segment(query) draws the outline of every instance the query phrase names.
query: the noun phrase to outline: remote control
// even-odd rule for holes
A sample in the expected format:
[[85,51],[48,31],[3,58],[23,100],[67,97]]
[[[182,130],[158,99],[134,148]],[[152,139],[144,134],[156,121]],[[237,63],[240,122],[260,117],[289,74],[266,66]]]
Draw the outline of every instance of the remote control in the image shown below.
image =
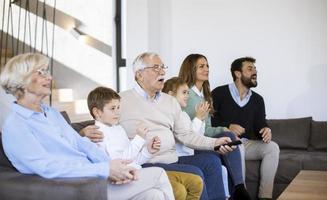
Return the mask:
[[[239,140],[235,140],[235,141],[230,142],[226,144],[223,145],[226,145],[231,146],[235,145],[239,145],[243,143]],[[214,149],[216,151],[218,151],[222,145],[217,145],[219,146],[215,146]]]

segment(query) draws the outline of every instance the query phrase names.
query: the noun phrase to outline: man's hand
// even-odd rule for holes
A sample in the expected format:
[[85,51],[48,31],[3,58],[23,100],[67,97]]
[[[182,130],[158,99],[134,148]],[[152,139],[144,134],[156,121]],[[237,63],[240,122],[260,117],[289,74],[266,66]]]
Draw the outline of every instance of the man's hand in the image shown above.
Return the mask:
[[90,125],[86,127],[81,130],[80,130],[79,134],[84,137],[84,136],[87,137],[93,142],[98,143],[96,142],[101,142],[103,141],[103,137],[104,137],[102,132],[98,130],[99,128],[98,126],[94,125]]
[[159,151],[161,146],[161,142],[159,137],[157,136],[154,137],[148,142],[147,147],[149,153],[153,154]]
[[228,145],[224,145],[228,143],[228,142],[232,142],[232,140],[228,137],[220,137],[222,138],[217,138],[215,143],[215,147],[216,146],[222,145],[221,146],[217,152],[221,154],[225,154],[232,151],[237,147],[235,146],[229,147]]
[[271,140],[272,136],[271,129],[269,127],[266,127],[262,128],[259,132],[261,135],[263,139],[262,139],[265,143],[269,143]]
[[244,132],[245,134],[245,129],[241,126],[237,124],[230,124],[229,129],[230,131],[234,133],[238,136],[241,136]]
[[195,106],[195,110],[196,114],[195,114],[197,118],[203,121],[207,116],[209,112],[210,104],[206,101],[204,102],[202,102],[198,104]]
[[132,162],[131,160],[127,160],[115,159],[110,161],[110,165],[109,180],[112,184],[125,184],[131,182],[129,181],[137,180],[138,178],[138,174],[136,169],[132,167],[127,165],[128,164]]

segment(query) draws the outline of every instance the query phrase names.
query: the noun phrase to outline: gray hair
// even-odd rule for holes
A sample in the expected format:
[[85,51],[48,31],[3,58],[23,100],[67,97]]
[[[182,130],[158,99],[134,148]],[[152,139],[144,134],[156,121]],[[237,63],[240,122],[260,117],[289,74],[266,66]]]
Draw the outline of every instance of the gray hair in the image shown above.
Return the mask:
[[136,74],[136,72],[145,68],[147,63],[144,62],[145,58],[149,58],[152,59],[154,57],[158,57],[160,56],[156,53],[152,52],[145,52],[139,55],[134,59],[133,64],[132,63],[134,75]]
[[4,69],[1,74],[0,79],[0,83],[4,90],[8,93],[12,94],[18,99],[24,95],[24,87],[29,83],[30,79],[30,75],[35,71],[49,64],[49,59],[45,56],[40,54],[32,53],[24,53],[26,54],[21,54],[14,57],[10,59],[4,67]]

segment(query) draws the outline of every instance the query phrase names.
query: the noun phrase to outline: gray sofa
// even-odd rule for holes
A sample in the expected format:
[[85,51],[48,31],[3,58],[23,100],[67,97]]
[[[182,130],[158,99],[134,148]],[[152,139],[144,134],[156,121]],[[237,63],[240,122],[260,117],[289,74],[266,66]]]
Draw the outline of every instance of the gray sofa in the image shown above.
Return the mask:
[[[294,178],[300,170],[312,170],[327,171],[327,122],[323,122],[313,121],[311,117],[307,117],[305,118],[274,120],[268,120],[268,124],[272,130],[273,136],[273,140],[279,144],[280,150],[280,155],[279,164],[275,180],[273,196],[275,200]],[[255,199],[258,190],[260,174],[259,176],[260,161],[246,161],[246,181],[247,187],[252,197]]]
[[[11,164],[4,153],[2,145],[1,132],[0,133],[0,200],[38,200],[36,199],[48,200],[107,200],[107,182],[105,179],[95,178],[70,178],[50,179],[46,179],[36,175],[27,175],[19,173]],[[66,114],[62,113],[68,122],[70,122]],[[81,127],[77,123],[76,128]]]
[[[321,122],[313,121],[311,117],[306,118],[274,120],[268,120],[268,123],[272,130],[273,134],[273,140],[279,144],[281,151],[279,165],[275,179],[274,192],[274,198],[277,198],[297,174],[301,170],[327,170],[327,122]],[[101,200],[107,199],[106,181],[101,179],[94,178],[54,179],[53,180],[45,179],[35,175],[24,175],[16,171],[7,159],[3,152],[2,145],[0,136],[0,200],[31,199],[74,199],[79,200],[88,199]],[[259,176],[260,161],[246,161],[246,183],[249,191],[254,200],[257,195],[260,175]],[[71,124],[75,130],[79,131],[82,128],[95,122],[93,121],[86,121],[84,122]],[[66,120],[70,123],[67,115]]]

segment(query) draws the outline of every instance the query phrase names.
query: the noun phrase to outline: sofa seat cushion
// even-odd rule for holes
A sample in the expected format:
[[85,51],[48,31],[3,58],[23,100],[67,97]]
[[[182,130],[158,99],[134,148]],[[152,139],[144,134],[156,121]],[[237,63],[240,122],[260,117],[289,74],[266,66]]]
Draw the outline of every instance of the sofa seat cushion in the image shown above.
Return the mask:
[[106,179],[94,178],[72,178],[50,179],[46,179],[36,175],[27,175],[16,172],[9,169],[0,167],[0,184],[1,182],[0,195],[1,199],[7,199],[14,200],[18,199],[31,200],[37,199],[52,200],[58,199],[63,200],[102,200],[107,199],[107,183]]
[[311,132],[310,143],[310,147],[316,150],[327,150],[327,121],[323,122],[316,121],[312,121],[311,124]]
[[246,182],[258,182],[260,179],[260,169],[261,161],[259,160],[247,160],[246,163]]
[[307,118],[289,119],[280,119],[282,120],[272,119],[267,121],[272,131],[272,140],[276,142],[279,145],[280,149],[307,149],[309,144],[310,130],[311,123],[312,119],[312,117],[305,117]]
[[314,170],[323,171],[327,171],[327,152],[321,151],[315,151],[313,152],[307,152],[301,155],[302,157],[302,169],[305,170]]
[[275,179],[276,184],[277,183],[281,183],[286,184],[290,183],[302,168],[302,154],[307,152],[306,151],[300,150],[281,150],[280,153],[279,163]]

